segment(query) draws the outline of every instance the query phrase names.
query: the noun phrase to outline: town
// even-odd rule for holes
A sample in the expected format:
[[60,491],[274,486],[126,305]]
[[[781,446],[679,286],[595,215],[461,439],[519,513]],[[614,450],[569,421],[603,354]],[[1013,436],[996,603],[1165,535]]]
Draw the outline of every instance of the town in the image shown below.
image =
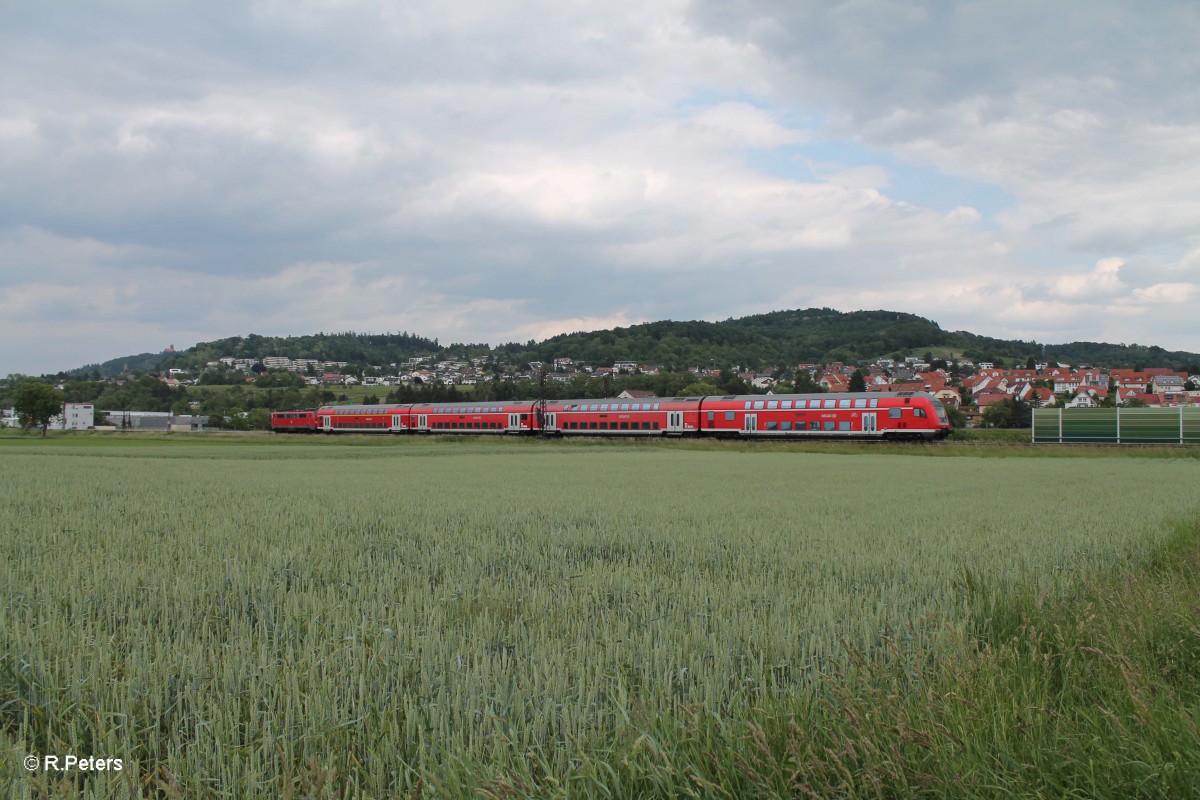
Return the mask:
[[[1200,406],[1200,374],[1167,368],[1111,369],[1085,364],[1039,363],[1031,359],[1018,367],[957,357],[942,359],[930,354],[880,359],[864,365],[803,363],[770,371],[747,371],[734,364],[727,368],[693,366],[683,370],[628,359],[599,366],[564,356],[548,362],[502,363],[496,355],[437,360],[431,354],[381,366],[280,356],[258,358],[220,357],[194,369],[172,367],[157,373],[133,371],[106,380],[97,375],[54,382],[65,398],[64,412],[49,424],[52,430],[200,431],[214,429],[267,429],[270,411],[342,402],[367,404],[462,397],[478,400],[620,396],[633,398],[730,394],[829,393],[919,391],[935,395],[948,409],[955,427],[1027,427],[1030,408],[1159,407]],[[15,428],[23,423],[11,407],[0,414],[0,424]]]

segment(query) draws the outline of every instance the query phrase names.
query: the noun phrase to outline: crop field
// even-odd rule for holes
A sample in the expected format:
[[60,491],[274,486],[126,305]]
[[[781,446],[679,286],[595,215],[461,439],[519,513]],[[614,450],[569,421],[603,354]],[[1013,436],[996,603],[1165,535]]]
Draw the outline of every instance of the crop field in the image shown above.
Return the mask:
[[[47,446],[31,441],[0,447],[0,782],[10,796],[74,791],[96,797],[473,797],[498,776],[536,776],[544,793],[572,797],[571,775],[640,739],[657,719],[703,712],[730,721],[764,707],[803,709],[821,700],[820,676],[847,668],[847,652],[925,666],[972,625],[970,593],[1063,595],[1088,575],[1142,553],[1164,540],[1171,522],[1197,518],[1200,461],[1192,458],[934,458],[885,451],[854,455],[763,451],[402,440],[372,447],[290,441],[285,445]],[[123,770],[61,776],[24,773],[25,754],[68,754],[122,759]]]

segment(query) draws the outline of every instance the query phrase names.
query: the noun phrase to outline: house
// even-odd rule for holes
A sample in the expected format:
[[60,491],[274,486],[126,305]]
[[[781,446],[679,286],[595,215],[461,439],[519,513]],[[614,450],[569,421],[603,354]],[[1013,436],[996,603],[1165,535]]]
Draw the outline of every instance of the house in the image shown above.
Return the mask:
[[1066,374],[1068,375],[1059,376],[1054,379],[1053,390],[1057,393],[1069,393],[1076,392],[1084,383],[1082,376],[1075,374]]
[[917,379],[923,382],[924,386],[924,390],[935,393],[946,386],[947,382],[947,375],[939,369],[934,371],[924,372],[918,373]]
[[1155,375],[1151,376],[1151,384],[1148,390],[1155,393],[1161,393],[1168,392],[1175,393],[1184,391],[1185,378],[1180,373],[1170,373],[1172,374]]
[[1086,391],[1079,391],[1064,407],[1073,409],[1080,408],[1094,408],[1099,405],[1095,398]]
[[973,394],[973,399],[976,406],[981,410],[987,406],[999,402],[1005,402],[1008,398],[1008,394],[1003,391],[993,389],[989,389]]
[[829,392],[845,392],[849,391],[849,383],[845,376],[837,372],[827,371],[818,379],[817,383]]
[[962,400],[961,396],[955,389],[948,387],[944,387],[933,392],[934,397],[941,401],[945,406],[960,407]]
[[656,398],[657,396],[654,392],[645,390],[628,390],[628,389],[621,392],[617,397],[621,399],[639,399]]

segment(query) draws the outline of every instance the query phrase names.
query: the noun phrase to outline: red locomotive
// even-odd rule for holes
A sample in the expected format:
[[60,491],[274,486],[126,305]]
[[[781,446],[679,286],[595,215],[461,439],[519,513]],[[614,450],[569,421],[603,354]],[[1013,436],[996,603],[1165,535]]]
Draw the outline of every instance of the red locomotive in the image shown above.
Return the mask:
[[326,406],[314,411],[288,411],[272,413],[272,430],[335,433],[548,434],[564,436],[704,436],[752,438],[942,439],[952,431],[941,401],[922,391],[791,395],[739,395],[686,398],[554,400],[540,407],[538,401],[502,401]]
[[312,410],[294,410],[292,411],[281,411],[273,412],[271,416],[271,431],[280,433],[295,432],[312,432],[316,430],[316,412]]

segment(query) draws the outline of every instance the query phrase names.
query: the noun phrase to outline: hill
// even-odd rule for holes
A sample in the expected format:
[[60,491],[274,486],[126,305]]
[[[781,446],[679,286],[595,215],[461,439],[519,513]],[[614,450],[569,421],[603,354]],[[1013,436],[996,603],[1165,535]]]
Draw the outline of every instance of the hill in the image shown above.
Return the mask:
[[455,358],[492,354],[510,362],[547,361],[567,357],[598,366],[626,359],[677,367],[736,364],[747,369],[769,369],[798,363],[865,362],[881,357],[931,353],[941,358],[956,357],[1013,365],[1030,359],[1095,364],[1107,367],[1168,367],[1200,372],[1200,354],[1151,346],[1080,342],[1055,345],[983,336],[965,331],[945,331],[935,322],[915,315],[885,310],[845,312],[816,308],[780,311],[721,321],[660,321],[621,328],[559,335],[540,342],[512,343],[493,348],[483,344],[443,344],[408,332],[391,334],[323,333],[294,337],[250,335],[205,342],[180,352],[131,356],[81,368],[75,374],[97,370],[108,377],[128,369],[195,368],[220,357],[257,358],[280,356],[338,361],[365,366],[398,363],[416,356]]

